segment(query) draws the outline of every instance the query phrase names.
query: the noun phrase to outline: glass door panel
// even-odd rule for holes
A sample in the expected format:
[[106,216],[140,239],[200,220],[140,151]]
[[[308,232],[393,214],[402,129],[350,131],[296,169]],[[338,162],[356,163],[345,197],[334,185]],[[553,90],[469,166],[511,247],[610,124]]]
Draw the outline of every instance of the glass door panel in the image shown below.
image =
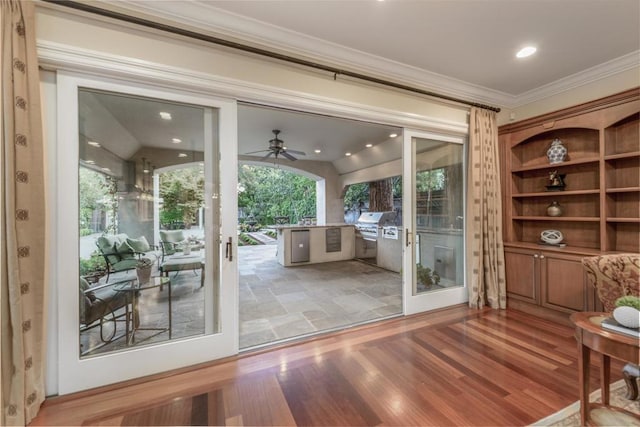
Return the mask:
[[405,311],[409,313],[431,309],[462,302],[466,297],[464,286],[464,177],[465,153],[462,139],[447,136],[414,132],[410,132],[405,138],[406,161],[405,166],[405,194],[410,194],[406,209],[411,212],[409,230],[406,234],[411,251],[407,251],[406,270],[409,277],[405,277]]
[[[60,73],[58,81],[58,109],[59,121],[57,167],[58,194],[56,202],[57,234],[65,237],[56,241],[59,327],[59,393],[63,394],[203,362],[237,353],[237,269],[233,245],[236,233],[237,130],[235,102],[173,93]],[[218,148],[224,138],[226,150]]]

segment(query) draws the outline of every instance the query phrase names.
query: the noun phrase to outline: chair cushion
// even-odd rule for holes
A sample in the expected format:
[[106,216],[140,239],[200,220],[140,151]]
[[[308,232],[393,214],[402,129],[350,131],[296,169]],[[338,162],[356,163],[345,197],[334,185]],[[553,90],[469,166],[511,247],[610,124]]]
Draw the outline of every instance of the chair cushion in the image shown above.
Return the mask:
[[151,248],[147,240],[144,236],[142,236],[137,239],[133,239],[129,238],[125,241],[137,252],[141,252],[140,253],[146,252],[151,250]]
[[118,237],[114,235],[107,235],[99,237],[96,241],[97,245],[101,251],[106,257],[109,263],[114,264],[121,260],[119,254],[118,256],[116,245],[121,241]]
[[160,233],[160,241],[167,243],[179,243],[185,241],[184,230],[162,230],[158,233]]
[[135,258],[135,251],[133,247],[126,241],[128,240],[124,240],[119,243],[116,244],[116,250],[121,259],[122,260],[131,259]]
[[583,258],[582,262],[585,268],[588,280],[595,286],[599,300],[602,302],[605,311],[610,312],[615,308],[615,302],[619,297],[630,295],[639,296],[640,290],[638,284],[640,281],[640,254],[610,254],[600,256]]

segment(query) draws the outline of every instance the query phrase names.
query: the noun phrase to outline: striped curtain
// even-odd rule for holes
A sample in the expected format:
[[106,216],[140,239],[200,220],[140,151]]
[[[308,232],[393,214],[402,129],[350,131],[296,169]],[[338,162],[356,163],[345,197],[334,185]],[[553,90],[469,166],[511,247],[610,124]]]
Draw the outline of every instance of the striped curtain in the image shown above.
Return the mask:
[[34,1],[0,0],[1,31],[0,36],[1,71],[2,127],[0,160],[1,208],[1,233],[0,262],[1,282],[0,305],[1,333],[0,346],[2,361],[0,374],[2,411],[0,425],[26,425],[37,413],[44,398],[44,327],[43,322],[45,279],[45,218],[44,167],[39,78],[35,41],[34,22],[35,18]]
[[480,108],[472,107],[470,113],[469,170],[467,176],[467,199],[466,228],[468,237],[466,246],[467,278],[469,297],[469,307],[480,308],[486,305],[496,309],[506,309],[506,288],[502,231],[502,214],[498,144],[498,132],[495,112]]

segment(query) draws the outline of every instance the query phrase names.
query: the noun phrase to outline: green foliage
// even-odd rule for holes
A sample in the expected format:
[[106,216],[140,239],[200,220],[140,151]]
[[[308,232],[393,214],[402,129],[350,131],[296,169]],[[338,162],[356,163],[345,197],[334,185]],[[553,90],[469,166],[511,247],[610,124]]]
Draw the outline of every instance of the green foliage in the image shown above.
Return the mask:
[[81,276],[88,275],[95,272],[105,272],[107,268],[104,258],[100,255],[92,254],[89,259],[80,259],[79,271]]
[[248,245],[259,245],[260,243],[249,235],[245,233],[240,233],[239,238],[239,240]]
[[431,170],[421,171],[416,174],[416,191],[420,193],[421,192],[444,190],[446,182],[446,173],[444,168],[440,168]]
[[92,219],[95,211],[99,211],[107,213],[111,221],[107,226],[106,230],[94,230],[97,231],[109,231],[115,234],[117,225],[116,225],[118,201],[116,195],[116,183],[114,179],[107,175],[82,166],[79,169],[79,216],[81,235],[85,235],[87,228],[91,234]]
[[615,306],[618,307],[627,306],[632,307],[638,310],[640,310],[640,297],[632,296],[625,296],[618,298],[615,302]]
[[272,238],[276,239],[277,238],[277,234],[275,230],[269,229],[270,230],[265,230],[263,233],[267,235]]
[[433,285],[438,285],[440,281],[440,276],[434,271],[428,267],[424,267],[420,264],[416,264],[416,268],[417,282],[429,287]]
[[160,214],[160,223],[165,224],[177,221],[190,225],[196,223],[199,208],[204,205],[204,174],[201,173],[203,167],[197,166],[170,171],[160,174],[160,196],[163,200],[163,205]]
[[344,201],[344,208],[351,210],[356,210],[368,203],[369,199],[369,183],[357,183],[349,186],[345,194]]
[[80,237],[87,236],[93,233],[93,230],[89,228],[81,228],[79,232],[80,232]]
[[316,206],[315,181],[300,175],[276,168],[247,165],[242,165],[239,169],[238,179],[240,189],[238,195],[238,206],[242,208],[246,214],[253,216],[257,223],[254,227],[259,227],[259,224],[275,224],[274,218],[280,216],[288,216],[292,224],[304,217],[316,215]]

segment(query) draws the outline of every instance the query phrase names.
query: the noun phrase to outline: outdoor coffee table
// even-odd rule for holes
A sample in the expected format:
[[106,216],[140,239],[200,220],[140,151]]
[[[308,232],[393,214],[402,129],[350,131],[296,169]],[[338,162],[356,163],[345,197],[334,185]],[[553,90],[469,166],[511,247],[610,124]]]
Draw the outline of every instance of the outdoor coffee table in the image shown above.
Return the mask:
[[202,256],[199,254],[197,255],[176,255],[166,259],[165,261],[161,263],[160,272],[166,277],[168,277],[169,273],[175,271],[177,272],[185,270],[201,270],[201,287],[204,286],[204,261]]
[[[169,333],[169,339],[171,339],[172,333],[172,307],[171,282],[169,278],[156,276],[151,278],[148,282],[142,284],[136,279],[128,279],[114,285],[113,289],[119,292],[125,292],[127,296],[128,301],[131,305],[132,309],[128,314],[126,321],[126,335],[127,345],[135,344],[135,335],[136,331],[145,330],[158,331],[154,336],[165,331]],[[161,288],[166,285],[168,288],[168,328],[140,327],[139,302],[140,292],[150,289],[157,288]]]

